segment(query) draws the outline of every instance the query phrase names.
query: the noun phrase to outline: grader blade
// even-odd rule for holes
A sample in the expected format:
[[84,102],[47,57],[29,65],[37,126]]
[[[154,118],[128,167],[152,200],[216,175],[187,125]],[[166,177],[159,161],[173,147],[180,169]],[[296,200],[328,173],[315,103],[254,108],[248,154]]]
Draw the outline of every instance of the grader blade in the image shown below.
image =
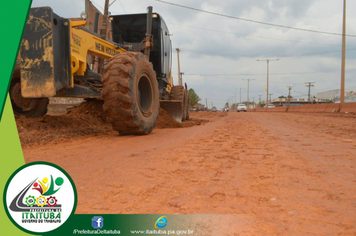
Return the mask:
[[160,107],[167,111],[170,116],[175,120],[180,123],[182,122],[183,116],[183,101],[177,100],[160,100]]
[[29,98],[52,97],[56,95],[58,91],[64,88],[71,88],[74,86],[71,72],[70,35],[69,20],[58,16],[49,7],[31,8],[24,32],[20,53],[21,71],[21,92],[23,97]]

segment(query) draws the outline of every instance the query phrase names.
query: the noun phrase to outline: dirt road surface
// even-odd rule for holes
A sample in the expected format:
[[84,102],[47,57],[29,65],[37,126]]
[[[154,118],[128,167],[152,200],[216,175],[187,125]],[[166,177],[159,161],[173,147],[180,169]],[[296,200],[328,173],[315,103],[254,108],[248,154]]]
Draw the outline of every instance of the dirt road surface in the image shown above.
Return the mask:
[[114,132],[89,134],[63,139],[22,145],[26,162],[39,161],[49,161],[61,166],[72,176],[78,191],[78,204],[76,213],[148,214],[152,213],[177,214],[230,214],[237,217],[235,222],[230,222],[229,235],[356,235],[356,115],[340,115],[281,113],[212,113],[191,113],[192,120],[210,120],[187,128],[154,129],[152,135],[142,136],[119,136]]

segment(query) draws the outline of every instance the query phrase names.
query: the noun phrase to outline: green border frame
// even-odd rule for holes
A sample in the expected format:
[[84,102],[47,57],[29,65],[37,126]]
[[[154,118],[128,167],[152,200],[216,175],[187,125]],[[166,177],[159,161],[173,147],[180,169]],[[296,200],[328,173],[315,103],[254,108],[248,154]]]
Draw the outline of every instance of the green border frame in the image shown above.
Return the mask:
[[[18,2],[4,1],[2,8],[4,9],[0,17],[0,20],[3,32],[5,32],[8,37],[4,37],[0,40],[2,44],[7,45],[3,49],[4,56],[0,58],[0,63],[5,69],[3,72],[3,79],[0,79],[0,122],[1,122],[8,91],[9,90],[10,82],[16,62],[26,23],[29,14],[29,10],[32,4],[32,0],[21,0]],[[16,9],[17,13],[15,15],[11,9]],[[8,7],[8,11],[4,10]],[[9,24],[9,19],[11,21]]]
[[[3,197],[3,202],[5,211],[8,217],[15,226],[24,232],[36,235],[40,235],[45,234],[49,232],[51,232],[61,227],[67,223],[69,219],[73,216],[77,206],[77,192],[75,184],[70,175],[62,168],[52,163],[48,162],[40,161],[36,161],[38,162],[33,162],[26,164],[15,170],[13,174],[11,175],[6,183],[4,190]],[[26,168],[35,165],[47,165],[55,168],[62,172],[70,181],[71,182],[74,193],[74,205],[69,217],[68,218],[64,223],[55,229],[45,232],[33,232],[26,229],[17,224],[13,219],[10,214],[7,206],[6,197],[7,190],[9,185],[11,181],[17,173]]]

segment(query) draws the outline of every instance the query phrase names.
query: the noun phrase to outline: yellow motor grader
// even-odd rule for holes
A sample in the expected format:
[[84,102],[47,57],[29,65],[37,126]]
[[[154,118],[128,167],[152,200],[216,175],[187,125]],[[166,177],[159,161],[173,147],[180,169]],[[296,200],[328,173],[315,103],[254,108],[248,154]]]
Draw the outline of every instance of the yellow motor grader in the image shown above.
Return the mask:
[[[156,13],[152,13],[152,7],[148,7],[148,12],[143,14],[119,15],[110,16],[112,41],[93,32],[84,27],[87,23],[87,20],[75,21],[57,16],[51,8],[47,7],[31,8],[26,25],[20,50],[19,62],[16,66],[10,88],[10,95],[14,112],[19,115],[24,115],[32,117],[43,116],[47,111],[48,97],[70,97],[90,99],[99,99],[104,101],[103,109],[112,125],[120,134],[147,134],[151,132],[156,123],[160,106],[167,111],[175,120],[180,122],[185,119],[189,119],[189,97],[186,85],[173,86],[171,73],[172,49],[169,31],[162,17]],[[96,73],[89,64],[92,57],[99,58],[99,69]]]

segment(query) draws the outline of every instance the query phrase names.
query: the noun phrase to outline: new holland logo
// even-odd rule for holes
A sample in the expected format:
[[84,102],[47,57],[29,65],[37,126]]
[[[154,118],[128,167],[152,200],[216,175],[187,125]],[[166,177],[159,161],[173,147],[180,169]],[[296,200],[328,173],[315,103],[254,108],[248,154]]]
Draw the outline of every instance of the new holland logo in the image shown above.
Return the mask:
[[65,222],[74,211],[76,206],[76,191],[73,182],[68,174],[64,170],[57,166],[46,162],[34,162],[23,166],[16,171],[9,179],[6,185],[4,193],[4,201],[7,214],[13,223],[21,229],[27,232],[34,233],[42,233],[51,231],[57,228]]

